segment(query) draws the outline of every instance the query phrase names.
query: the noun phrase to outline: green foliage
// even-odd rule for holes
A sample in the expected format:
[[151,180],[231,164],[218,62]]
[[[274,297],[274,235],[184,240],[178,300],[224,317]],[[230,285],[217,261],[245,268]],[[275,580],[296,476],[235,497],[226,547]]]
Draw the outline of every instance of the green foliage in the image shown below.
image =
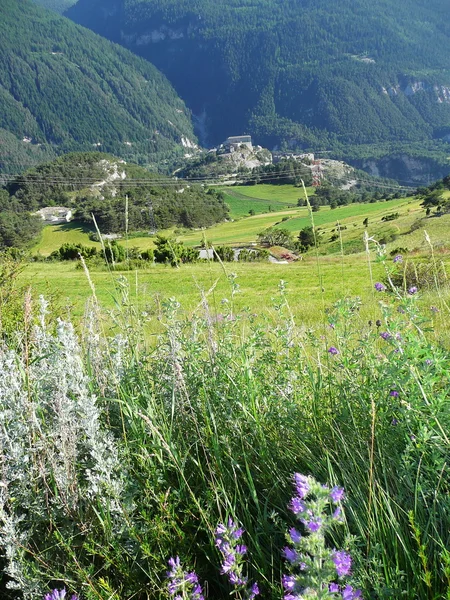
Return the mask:
[[81,244],[74,244],[66,243],[61,246],[58,250],[53,252],[49,257],[54,260],[68,261],[79,260],[80,256],[86,259],[92,258],[98,255],[96,248],[88,247],[84,246]]
[[[182,183],[176,185],[163,176],[150,173],[145,169],[136,165],[123,163],[113,156],[96,152],[71,153],[27,171],[8,184],[7,189],[12,196],[12,204],[18,212],[35,210],[48,206],[64,206],[72,208],[76,220],[92,225],[94,216],[98,226],[103,233],[124,233],[128,219],[128,231],[148,231],[154,228],[164,229],[179,225],[189,228],[207,227],[224,220],[228,215],[228,208],[225,203],[223,193],[215,190],[206,191],[200,186],[185,187]],[[121,177],[103,185],[100,193],[97,184],[108,179],[117,170]],[[127,201],[128,197],[128,214],[125,214]],[[138,180],[134,186],[132,180]]]
[[219,260],[223,262],[233,262],[234,260],[234,251],[231,247],[221,245],[223,246],[217,246],[214,250],[214,260]]
[[438,291],[448,287],[448,278],[444,264],[440,261],[436,261],[434,265],[430,265],[430,261],[416,260],[407,260],[404,262],[398,262],[393,270],[389,272],[389,277],[384,280],[389,286],[393,285],[405,291],[415,287],[421,291],[426,291],[433,290]]
[[[34,147],[35,151],[27,150],[26,158],[30,162],[42,160],[46,152],[61,154],[73,150],[91,150],[98,145],[103,150],[143,164],[160,164],[182,154],[181,135],[191,140],[195,139],[187,110],[165,77],[148,62],[57,15],[45,10],[28,0],[5,0],[0,5],[1,30],[0,53],[5,58],[0,65],[0,99],[1,107],[0,130],[10,132],[2,141],[7,143],[0,161],[1,172],[17,173],[23,166],[20,147]],[[22,142],[22,138],[29,138],[30,143]],[[38,144],[43,147],[37,152]]]
[[238,261],[243,262],[254,262],[268,260],[270,252],[266,249],[249,249],[245,248],[240,250],[238,257]]
[[178,242],[175,238],[171,238],[160,235],[157,235],[154,242],[156,247],[154,251],[154,258],[156,262],[168,264],[175,267],[182,263],[189,263],[196,262],[199,258],[199,254],[197,250],[185,247],[182,242]]
[[284,228],[270,227],[258,234],[258,242],[263,245],[269,246],[280,246],[288,248],[292,247],[293,241],[292,233],[288,230]]
[[310,186],[312,182],[311,170],[306,167],[303,163],[293,159],[285,159],[275,163],[254,168],[249,174],[244,176],[243,185],[254,185],[262,182],[266,184],[279,185],[296,185],[300,187],[302,179],[306,186]]
[[383,216],[381,220],[384,222],[387,222],[395,220],[399,217],[399,213],[397,212],[395,213],[391,213],[387,215]]
[[299,233],[298,237],[299,243],[299,247],[302,252],[306,252],[310,248],[314,246],[316,242],[316,240],[313,229],[310,225],[309,227],[303,228]]
[[33,2],[42,6],[47,9],[55,11],[62,14],[69,8],[75,4],[77,0],[33,0]]

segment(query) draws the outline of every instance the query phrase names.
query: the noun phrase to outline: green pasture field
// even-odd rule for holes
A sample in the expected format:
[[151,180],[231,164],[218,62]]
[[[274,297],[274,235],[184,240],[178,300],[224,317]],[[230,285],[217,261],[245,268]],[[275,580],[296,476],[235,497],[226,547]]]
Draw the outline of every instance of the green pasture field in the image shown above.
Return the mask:
[[[303,260],[288,265],[264,263],[251,264],[229,263],[225,267],[228,273],[236,272],[242,292],[236,296],[236,310],[259,310],[263,304],[270,313],[270,299],[276,295],[280,280],[288,281],[288,297],[294,314],[305,324],[318,323],[324,307],[329,307],[343,295],[360,296],[365,304],[364,314],[375,316],[378,297],[373,296],[364,248],[363,237],[365,232],[376,240],[398,236],[387,244],[387,252],[402,248],[427,256],[431,250],[423,232],[428,231],[437,256],[447,257],[447,247],[450,242],[450,215],[426,217],[419,200],[408,198],[370,204],[355,204],[334,209],[323,207],[313,215],[319,241],[319,263],[312,252],[306,255]],[[93,267],[91,275],[100,302],[111,309],[117,301],[116,280],[122,276],[129,282],[132,293],[142,309],[153,310],[157,303],[175,296],[188,311],[196,310],[205,292],[217,312],[222,311],[220,301],[231,293],[223,267],[214,263],[201,263],[193,265],[183,265],[178,270],[162,265],[150,265],[147,269],[134,272],[112,272]],[[182,231],[177,237],[190,246],[198,245],[204,237],[215,245],[225,244],[240,245],[256,241],[259,232],[275,224],[288,229],[294,234],[311,223],[307,207],[296,207],[272,213],[260,214],[220,224],[203,231]],[[86,276],[74,263],[39,263],[28,264],[22,276],[22,282],[33,285],[38,292],[50,295],[55,293],[78,317],[83,313],[84,305],[91,292]],[[66,242],[83,244],[100,248],[100,244],[89,240],[89,230],[76,223],[47,226],[34,251],[46,256]],[[147,236],[120,240],[122,244],[143,249],[153,247],[153,237]],[[341,230],[344,254],[341,258],[341,239],[329,240],[339,233],[335,223],[339,220]],[[264,185],[240,188],[256,194],[259,188],[282,188]],[[381,266],[373,262],[374,279],[382,277]],[[383,216],[399,212],[399,217],[389,222],[382,222]],[[430,296],[423,302],[432,304],[437,300]],[[365,217],[369,220],[367,229],[363,224]]]
[[[299,198],[304,198],[304,194],[302,189],[292,185],[284,185],[280,186],[267,184],[261,184],[253,186],[236,186],[221,188],[225,195],[225,200],[230,208],[230,216],[234,219],[248,215],[250,210],[256,214],[280,211],[297,206],[297,202]],[[311,187],[306,189],[310,196],[314,194],[315,189]]]
[[[275,304],[279,296],[279,285],[282,280],[287,286],[286,296],[295,321],[305,327],[314,327],[323,322],[324,311],[344,297],[358,297],[362,300],[361,319],[376,321],[380,316],[379,302],[384,296],[375,292],[372,283],[383,278],[384,268],[372,258],[371,264],[372,274],[371,278],[366,255],[308,257],[301,261],[289,264],[255,263],[228,263],[223,266],[212,262],[182,265],[179,269],[155,264],[144,270],[126,271],[90,270],[90,277],[100,304],[108,310],[120,307],[124,285],[128,290],[127,304],[135,304],[155,321],[151,326],[152,331],[159,328],[154,317],[168,299],[175,297],[187,314],[203,311],[202,302],[206,297],[212,314],[219,314],[228,310],[223,301],[232,299],[229,275],[235,273],[239,291],[234,297],[234,310],[238,313],[250,315],[254,312],[272,319],[276,318]],[[29,263],[21,275],[21,283],[32,286],[35,293],[55,298],[65,315],[78,319],[83,315],[87,300],[92,296],[91,286],[83,270],[78,268],[75,263]],[[450,303],[450,298],[445,291],[444,297],[429,293],[423,295],[422,302],[426,308],[445,302]],[[441,319],[430,312],[430,317]]]
[[[342,232],[344,251],[352,252],[362,250],[361,242],[365,229],[363,222],[365,218],[369,218],[368,234],[380,237],[391,233],[402,234],[401,246],[412,250],[423,243],[423,236],[420,232],[425,227],[430,229],[430,236],[436,231],[436,241],[443,241],[450,216],[427,218],[411,238],[407,235],[415,221],[426,216],[418,200],[408,198],[368,204],[354,204],[333,209],[323,207],[313,215],[321,244],[320,253],[340,253],[340,242],[328,243],[331,236],[336,232],[336,221],[346,228]],[[216,225],[203,231],[195,231],[183,230],[177,237],[189,246],[199,245],[203,237],[214,244],[240,245],[255,242],[259,233],[265,229],[274,225],[288,229],[295,235],[303,228],[311,225],[311,218],[306,207],[296,207],[275,212],[259,214]],[[90,241],[88,235],[90,230],[76,223],[48,226],[44,230],[41,239],[33,250],[45,257],[65,243],[79,243],[100,248],[100,244]],[[127,241],[123,239],[121,243],[144,249],[154,247],[152,236],[134,237]],[[387,223],[381,222],[384,215],[399,212],[399,218]],[[258,187],[270,187],[265,185],[246,188],[252,191]],[[161,233],[173,234],[173,230]],[[270,186],[276,189],[280,186]]]

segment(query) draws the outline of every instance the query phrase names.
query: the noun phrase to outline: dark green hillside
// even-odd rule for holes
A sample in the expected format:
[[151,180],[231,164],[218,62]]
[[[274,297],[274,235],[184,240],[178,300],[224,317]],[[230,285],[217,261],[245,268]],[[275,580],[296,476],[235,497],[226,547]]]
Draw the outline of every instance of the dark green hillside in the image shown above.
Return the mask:
[[[165,77],[150,64],[127,51],[74,24],[69,20],[35,5],[29,0],[3,0],[0,4],[0,19],[3,26],[0,41],[0,129],[14,136],[14,142],[2,136],[2,146],[0,154],[0,171],[14,173],[24,166],[23,147],[30,165],[49,156],[73,150],[90,150],[98,148],[139,163],[155,165],[183,153],[181,138],[194,139],[188,111]],[[33,153],[31,147],[42,149]]]
[[7,189],[16,213],[29,213],[48,206],[65,206],[72,209],[76,220],[92,225],[92,213],[103,233],[123,233],[125,229],[126,197],[128,197],[128,231],[163,229],[178,225],[191,228],[206,227],[224,220],[228,215],[222,192],[206,191],[200,186],[191,186],[151,173],[139,166],[127,164],[112,155],[95,153],[72,153],[27,171],[8,184]]
[[286,143],[335,149],[363,144],[377,145],[383,142],[407,143],[443,138],[450,133],[450,6],[447,0],[300,0],[225,0],[219,3],[207,0],[93,0],[81,0],[67,12],[71,18],[104,34],[150,60],[167,75],[181,96],[200,119],[200,128],[211,143],[218,143],[228,135],[250,132],[265,146]]
[[51,10],[53,10],[61,14],[69,8],[76,3],[76,0],[33,0],[33,2]]

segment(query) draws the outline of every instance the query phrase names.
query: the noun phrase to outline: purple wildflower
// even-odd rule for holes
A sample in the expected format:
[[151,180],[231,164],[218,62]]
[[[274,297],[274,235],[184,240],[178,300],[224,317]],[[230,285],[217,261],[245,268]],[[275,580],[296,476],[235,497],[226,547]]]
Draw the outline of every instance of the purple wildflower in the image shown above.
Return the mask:
[[222,574],[226,574],[231,571],[236,561],[235,554],[230,552],[231,553],[227,553],[224,557],[224,560],[222,564],[221,572]]
[[408,289],[408,294],[413,295],[417,293],[418,292],[418,288],[415,286],[413,286]]
[[337,507],[335,511],[333,513],[333,519],[334,519],[339,522],[343,522],[342,514],[342,510],[341,507]]
[[178,556],[175,558],[170,558],[168,562],[170,569],[167,573],[169,594],[176,600],[187,597],[190,600],[204,600],[202,589],[198,582],[198,577],[195,572],[184,572]]
[[[66,597],[66,591],[64,587],[62,590],[60,590],[54,589],[52,592],[48,593],[44,596],[44,600],[64,600]],[[78,600],[78,596],[74,594],[75,595],[72,595],[70,600]]]
[[291,528],[289,531],[289,535],[292,542],[292,543],[297,544],[300,542],[302,536],[301,535],[295,528]]
[[395,390],[391,390],[390,394],[388,394],[392,397],[397,397],[399,396],[399,392]]
[[305,526],[310,531],[313,533],[319,531],[319,530],[322,525],[322,520],[318,517],[312,517],[309,521],[305,519],[302,520],[302,522]]
[[294,473],[294,481],[296,488],[297,493],[299,498],[302,499],[306,497],[310,489],[310,486],[307,477],[299,473]]
[[426,359],[425,362],[426,365],[429,366],[433,364],[433,361],[430,359]]
[[306,511],[306,506],[304,502],[301,498],[297,497],[293,497],[290,502],[288,507],[295,515],[300,514]]
[[338,551],[333,554],[332,559],[335,565],[337,574],[340,577],[346,576],[350,574],[352,561],[350,555],[344,551]]
[[247,546],[237,543],[244,533],[244,529],[240,527],[229,517],[227,525],[219,524],[216,529],[216,538],[215,542],[222,555],[223,559],[221,567],[221,573],[227,575],[229,581],[240,593],[244,591],[246,600],[253,600],[259,593],[258,585],[255,583],[248,589],[248,578],[243,575],[243,558],[247,551]]
[[332,355],[337,355],[339,354],[339,350],[336,347],[332,346],[328,349],[328,352]]
[[360,598],[362,598],[362,594],[361,590],[354,590],[352,586],[348,585],[342,590],[342,599],[345,600],[356,600]]
[[381,338],[385,340],[389,340],[391,338],[391,334],[387,332],[381,332],[380,335]]
[[393,426],[397,426],[399,422],[398,420],[399,419],[393,418],[391,422],[392,427]]
[[330,585],[329,583],[329,592],[332,593],[338,593],[339,591],[339,585],[335,583],[331,583]]
[[403,261],[403,256],[399,254],[400,255],[396,255],[393,259],[393,262],[396,263],[402,263]]
[[335,503],[337,503],[343,500],[345,496],[345,493],[343,488],[336,486],[334,487],[333,487],[330,493],[331,500]]
[[382,292],[386,290],[386,286],[383,284],[379,282],[378,282],[374,284],[375,289],[379,292]]
[[283,575],[282,578],[282,584],[285,590],[290,591],[294,589],[296,581],[294,576],[290,575]]
[[296,551],[287,546],[283,549],[283,554],[286,559],[291,563],[295,563],[298,559],[299,557]]

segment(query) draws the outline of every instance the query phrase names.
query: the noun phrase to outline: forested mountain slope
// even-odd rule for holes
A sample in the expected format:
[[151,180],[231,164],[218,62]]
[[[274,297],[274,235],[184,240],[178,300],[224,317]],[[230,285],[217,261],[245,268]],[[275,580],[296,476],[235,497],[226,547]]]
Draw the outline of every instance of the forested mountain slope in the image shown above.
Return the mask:
[[208,143],[218,143],[228,135],[248,132],[257,136],[258,142],[270,146],[287,141],[294,145],[332,147],[441,139],[450,134],[450,6],[447,0],[286,0],[224,0],[219,3],[212,0],[80,0],[65,13],[75,20],[122,44],[151,61],[163,71],[198,118],[199,129]]
[[140,163],[154,165],[184,152],[181,141],[194,140],[189,112],[163,74],[145,60],[56,14],[33,4],[30,0],[3,0],[0,4],[0,19],[2,26],[0,41],[0,171],[14,173],[29,164],[42,161],[46,157],[72,150],[92,150],[98,148]]
[[[96,217],[97,224],[104,233],[146,230],[154,228],[163,229],[178,225],[190,228],[208,227],[228,217],[228,209],[223,200],[223,193],[215,190],[206,191],[201,185],[188,186],[181,181],[177,182],[164,176],[151,173],[137,165],[128,163],[111,155],[97,152],[70,153],[29,170],[8,183],[5,189],[10,197],[11,211],[20,214],[29,214],[41,208],[51,206],[63,206],[71,209],[76,220],[92,224],[92,214]],[[126,196],[128,209],[126,214]]]
[[33,0],[33,2],[51,10],[53,10],[62,14],[70,7],[75,4],[76,0]]

